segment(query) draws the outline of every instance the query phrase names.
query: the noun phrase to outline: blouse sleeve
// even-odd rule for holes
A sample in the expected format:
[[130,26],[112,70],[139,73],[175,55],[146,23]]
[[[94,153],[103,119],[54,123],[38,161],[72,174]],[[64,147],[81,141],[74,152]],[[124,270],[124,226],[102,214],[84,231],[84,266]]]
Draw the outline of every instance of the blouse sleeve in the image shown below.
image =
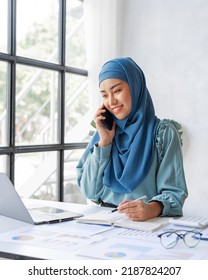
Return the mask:
[[163,206],[164,206],[162,216],[178,216],[182,215],[182,208],[185,200],[188,195],[183,165],[182,150],[181,151],[182,141],[181,137],[182,133],[181,125],[176,122],[168,120],[162,120],[158,128],[158,131],[156,140],[156,144],[158,153],[159,166],[156,179],[157,191],[158,195],[152,198],[152,202],[154,200],[162,202]]
[[111,145],[102,148],[100,147],[94,146],[92,150],[90,149],[88,145],[76,168],[77,170],[77,181],[81,191],[87,198],[92,200],[98,202],[103,190],[103,174],[106,167],[110,159]]

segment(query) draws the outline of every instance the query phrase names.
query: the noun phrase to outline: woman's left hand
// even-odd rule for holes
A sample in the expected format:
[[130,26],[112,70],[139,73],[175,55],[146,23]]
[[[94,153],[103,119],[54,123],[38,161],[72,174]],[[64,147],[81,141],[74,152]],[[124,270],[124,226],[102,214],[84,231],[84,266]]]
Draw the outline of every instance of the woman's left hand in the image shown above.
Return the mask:
[[119,205],[117,208],[120,213],[124,213],[130,220],[137,221],[144,221],[149,219],[154,218],[160,215],[161,215],[162,209],[162,204],[159,202],[154,201],[146,204],[143,201],[139,200],[127,200],[123,202],[119,204]]

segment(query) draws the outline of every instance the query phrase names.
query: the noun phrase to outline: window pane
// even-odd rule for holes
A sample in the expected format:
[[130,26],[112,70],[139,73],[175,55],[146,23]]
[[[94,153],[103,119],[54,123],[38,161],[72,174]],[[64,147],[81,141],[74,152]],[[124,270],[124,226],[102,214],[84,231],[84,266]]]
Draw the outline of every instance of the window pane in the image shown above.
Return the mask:
[[77,183],[76,166],[83,152],[83,150],[75,150],[71,151],[65,151],[65,155],[64,172],[64,202],[79,203],[86,204],[86,200],[84,196],[82,194],[77,185]]
[[0,146],[4,146],[8,145],[8,141],[9,137],[8,132],[9,129],[8,124],[9,126],[8,117],[9,114],[8,109],[8,103],[7,105],[8,98],[7,96],[8,92],[7,88],[8,86],[7,82],[8,70],[8,64],[3,62],[0,62]]
[[91,128],[90,123],[91,121],[89,113],[89,98],[87,78],[79,75],[67,74],[66,77],[66,86],[65,109],[65,142],[86,142],[89,138],[89,132]]
[[57,58],[59,37],[58,39],[59,7],[59,0],[29,0],[17,0],[17,54],[19,55],[52,62],[58,62],[59,59]]
[[0,172],[3,173],[9,174],[10,171],[9,166],[9,157],[6,155],[0,155]]
[[48,200],[58,200],[57,189],[58,191],[57,182],[57,152],[37,152],[39,153],[17,154],[15,160],[15,186],[19,194],[24,197]]
[[0,52],[7,52],[7,43],[8,25],[8,0],[0,0]]
[[66,64],[76,67],[81,68],[86,68],[86,56],[85,35],[84,27],[83,14],[83,1],[77,0],[68,0],[67,3],[67,8],[66,29]]
[[58,98],[58,72],[25,66],[17,65],[16,92],[16,144],[22,145],[25,144],[42,144],[57,143],[57,132]]

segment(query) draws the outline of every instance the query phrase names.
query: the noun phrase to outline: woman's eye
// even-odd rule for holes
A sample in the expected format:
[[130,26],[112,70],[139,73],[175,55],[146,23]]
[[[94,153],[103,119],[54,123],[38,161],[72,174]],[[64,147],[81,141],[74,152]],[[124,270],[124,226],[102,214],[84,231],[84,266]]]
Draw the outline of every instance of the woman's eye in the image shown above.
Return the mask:
[[120,93],[121,89],[118,89],[114,91],[114,94],[116,94]]

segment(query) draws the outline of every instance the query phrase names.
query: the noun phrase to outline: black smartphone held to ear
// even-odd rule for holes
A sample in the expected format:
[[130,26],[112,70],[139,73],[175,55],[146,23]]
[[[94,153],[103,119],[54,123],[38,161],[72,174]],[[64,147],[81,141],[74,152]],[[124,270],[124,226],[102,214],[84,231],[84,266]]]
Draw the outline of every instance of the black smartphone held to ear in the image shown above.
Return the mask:
[[113,123],[114,121],[113,114],[105,107],[106,112],[101,115],[105,116],[105,118],[106,119],[102,120],[101,121],[105,127],[109,130],[112,130]]

